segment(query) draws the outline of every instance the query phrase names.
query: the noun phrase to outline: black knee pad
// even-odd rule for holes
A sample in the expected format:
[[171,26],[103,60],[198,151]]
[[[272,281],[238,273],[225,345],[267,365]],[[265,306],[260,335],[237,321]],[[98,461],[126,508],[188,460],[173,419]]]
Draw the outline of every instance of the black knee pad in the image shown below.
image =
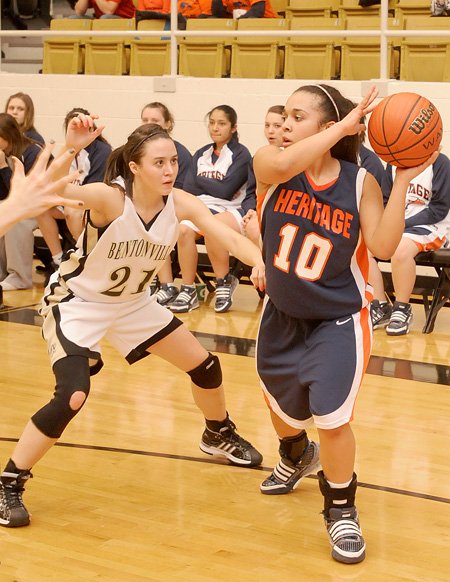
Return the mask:
[[[31,419],[37,428],[45,435],[50,438],[59,438],[70,421],[79,411],[83,406],[88,396],[90,388],[90,379],[89,360],[81,356],[68,356],[56,362],[53,367],[56,380],[56,386],[53,399],[37,412]],[[84,402],[77,410],[73,410],[70,406],[70,400],[73,394],[80,391],[86,395]]]
[[218,388],[222,383],[222,374],[220,362],[218,357],[209,353],[208,358],[201,364],[191,371],[187,372],[193,383],[201,388],[210,389]]

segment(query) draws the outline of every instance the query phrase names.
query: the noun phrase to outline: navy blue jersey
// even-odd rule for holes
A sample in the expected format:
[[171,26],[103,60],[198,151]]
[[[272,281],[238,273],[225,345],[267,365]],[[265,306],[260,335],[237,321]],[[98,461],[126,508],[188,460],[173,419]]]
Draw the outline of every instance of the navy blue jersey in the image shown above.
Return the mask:
[[189,169],[192,161],[192,156],[188,149],[184,145],[179,142],[174,140],[174,144],[176,148],[178,159],[178,173],[174,185],[174,187],[182,189],[183,187],[184,180]]
[[261,231],[263,243],[263,255],[266,267],[267,293],[277,309],[293,317],[304,319],[333,319],[359,312],[370,300],[367,283],[368,273],[368,251],[360,233],[359,207],[366,170],[348,162],[340,161],[341,167],[339,177],[330,184],[317,186],[304,172],[283,184],[272,186],[267,193],[261,207]]
[[[21,161],[23,162],[25,174],[29,172],[41,151],[41,147],[37,144],[33,143],[27,146],[21,157]],[[13,172],[9,165],[4,168],[0,169],[0,200],[4,199],[9,195],[10,184]]]
[[246,147],[235,140],[231,140],[228,144],[224,145],[219,155],[215,153],[214,144],[209,144],[199,149],[193,156],[191,165],[184,180],[183,189],[197,196],[205,195],[224,200],[232,200],[240,197],[244,198],[246,194],[246,188],[248,177],[248,169],[252,159],[250,153]]
[[30,128],[30,129],[24,132],[24,135],[33,141],[43,146],[45,146],[45,141],[42,135],[35,130],[34,128]]

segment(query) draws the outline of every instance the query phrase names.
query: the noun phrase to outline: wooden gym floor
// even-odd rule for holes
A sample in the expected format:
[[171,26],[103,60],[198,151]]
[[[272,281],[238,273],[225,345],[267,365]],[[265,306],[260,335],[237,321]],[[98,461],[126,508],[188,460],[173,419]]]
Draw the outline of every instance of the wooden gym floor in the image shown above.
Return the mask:
[[[105,369],[95,378],[87,405],[70,425],[59,442],[35,468],[24,497],[32,516],[32,526],[18,529],[0,528],[0,582],[164,581],[203,582],[316,581],[441,582],[450,580],[450,367],[450,308],[441,309],[433,334],[421,334],[425,314],[421,305],[413,305],[415,319],[409,336],[390,339],[383,330],[376,330],[373,354],[358,400],[353,426],[357,439],[358,506],[367,543],[367,557],[363,564],[348,566],[333,562],[321,515],[322,501],[315,476],[305,479],[296,491],[286,496],[263,496],[258,487],[277,461],[277,442],[258,384],[253,357],[261,302],[256,292],[245,284],[237,289],[232,312],[215,315],[210,295],[200,309],[181,317],[207,348],[221,355],[229,410],[241,433],[265,455],[261,469],[239,469],[202,453],[197,446],[204,423],[192,400],[187,376],[152,356],[130,367],[106,344],[104,348]],[[34,290],[5,293],[6,308],[0,311],[1,370],[0,375],[0,459],[3,466],[30,415],[48,400],[54,388],[36,308],[43,291],[38,274]]]

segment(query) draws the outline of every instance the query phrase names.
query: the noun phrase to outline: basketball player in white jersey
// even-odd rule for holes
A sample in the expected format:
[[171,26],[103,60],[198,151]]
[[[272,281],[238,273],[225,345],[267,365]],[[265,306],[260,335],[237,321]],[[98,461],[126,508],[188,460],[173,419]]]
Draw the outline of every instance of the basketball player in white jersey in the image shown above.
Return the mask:
[[[69,253],[51,278],[42,301],[43,331],[56,380],[56,388],[52,400],[32,416],[1,476],[0,499],[0,525],[11,527],[29,525],[29,514],[23,503],[22,492],[32,467],[59,438],[67,425],[84,404],[90,389],[90,377],[102,368],[100,341],[105,337],[131,364],[153,353],[173,364],[190,375],[194,400],[204,415],[206,424],[200,443],[203,453],[224,455],[232,464],[248,467],[261,464],[262,456],[251,444],[239,436],[227,414],[220,362],[217,357],[207,352],[182,323],[149,293],[150,284],[176,243],[180,220],[195,220],[204,233],[215,237],[239,259],[254,267],[253,277],[264,287],[264,267],[259,249],[251,242],[225,225],[217,222],[205,205],[194,196],[173,187],[178,167],[175,145],[167,132],[157,124],[147,124],[136,129],[129,137],[127,143],[112,153],[103,183],[65,186],[64,197],[82,200],[87,208],[86,226],[77,243],[77,248]],[[70,121],[66,135],[66,147],[77,153],[98,136],[102,127],[95,129],[93,117],[81,114]]]

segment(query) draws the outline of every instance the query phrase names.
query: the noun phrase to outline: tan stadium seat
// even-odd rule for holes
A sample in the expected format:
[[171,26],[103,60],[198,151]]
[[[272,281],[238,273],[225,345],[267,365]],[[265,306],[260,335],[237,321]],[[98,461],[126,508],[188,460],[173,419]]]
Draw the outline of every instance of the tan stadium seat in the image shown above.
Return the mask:
[[[171,58],[169,37],[168,33],[160,37],[132,38],[131,43],[130,70],[130,75],[151,76],[159,76],[171,73]],[[163,31],[166,21],[159,19],[142,20],[138,22],[137,29],[139,31],[152,30]]]
[[415,15],[424,16],[430,16],[431,10],[431,0],[398,0],[395,6],[395,16],[398,18],[405,18],[409,16]]
[[270,4],[275,12],[281,17],[285,17],[286,16],[286,12],[289,0],[271,0]]
[[[344,19],[352,17],[356,17],[376,15],[380,15],[380,4],[376,4],[364,7],[359,5],[359,0],[340,0],[338,11],[339,17]],[[398,0],[388,0],[388,11],[390,16],[394,16],[394,12]]]
[[219,31],[219,34],[209,37],[186,37],[180,40],[179,74],[182,75],[198,77],[226,77],[230,75],[231,59],[231,46],[233,41],[233,37],[220,37],[220,30],[235,30],[238,22],[236,19],[209,18],[201,19],[194,19],[187,19],[187,30],[204,30]]
[[[85,73],[93,75],[120,75],[129,73],[130,47],[131,37],[109,36],[104,37],[92,37],[86,44],[86,52]],[[92,30],[104,31],[107,30],[135,30],[135,19],[113,18],[115,19],[96,19],[92,21]]]
[[438,82],[450,82],[450,36],[444,37],[439,35],[439,30],[450,30],[450,19],[445,17],[437,17],[412,15],[405,17],[404,28],[411,30],[434,30],[433,36],[427,37],[412,37],[403,39],[401,45],[401,55],[400,80],[411,81]]
[[[44,39],[43,48],[43,74],[78,74],[84,72],[85,50],[85,44],[89,37],[65,36],[60,37],[48,37]],[[59,19],[52,19],[50,25],[50,30],[63,30],[84,31],[91,30],[92,19],[77,19],[61,18]]]
[[338,17],[339,0],[288,0],[288,5],[286,9],[286,18],[289,19],[296,17],[306,17],[310,18],[323,17],[329,17],[333,16]]
[[[371,37],[347,37],[343,39],[341,46],[341,80],[363,80],[373,78],[378,78],[380,74],[380,42],[379,38]],[[398,78],[399,70],[399,52],[398,47],[401,41],[401,35],[400,32],[398,38],[389,37],[388,42],[388,74],[389,78]],[[380,19],[375,16],[362,16],[347,19],[345,28],[349,30],[379,30],[380,26]],[[394,18],[388,18],[388,28],[401,30],[401,22]]]
[[276,35],[276,30],[284,30],[288,29],[288,21],[284,19],[256,18],[247,18],[245,19],[238,19],[238,26],[237,30],[274,30],[274,36],[262,37],[240,37],[233,41],[232,50],[231,73],[231,77],[238,78],[277,78],[282,77],[284,65],[284,52],[285,38]]
[[[326,37],[306,37],[298,36],[287,39],[285,49],[285,63],[284,78],[289,79],[333,79],[339,77],[340,61],[340,53],[339,48],[342,38]],[[291,19],[290,30],[309,30],[314,29],[321,30],[337,30],[343,28],[343,22],[336,18],[318,17],[313,19],[301,17]]]

